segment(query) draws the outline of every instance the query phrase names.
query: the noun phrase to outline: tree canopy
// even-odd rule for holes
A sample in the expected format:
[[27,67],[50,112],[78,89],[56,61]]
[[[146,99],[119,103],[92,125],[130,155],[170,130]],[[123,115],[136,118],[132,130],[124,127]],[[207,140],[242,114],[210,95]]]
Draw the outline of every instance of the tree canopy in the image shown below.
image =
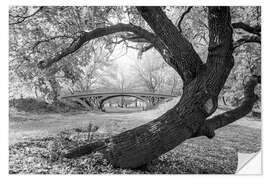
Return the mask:
[[[44,7],[14,6],[9,8],[10,51],[10,79],[14,82],[17,81],[18,87],[23,87],[30,90],[35,89],[39,96],[51,96],[55,98],[60,90],[67,89],[70,91],[91,90],[89,89],[101,74],[99,69],[109,65],[113,61],[111,56],[116,46],[124,46],[124,48],[138,50],[138,58],[154,47],[166,61],[170,65],[177,70],[175,66],[170,63],[170,55],[166,49],[169,45],[163,43],[155,36],[160,32],[154,32],[151,28],[151,24],[147,24],[136,8],[131,6],[113,7],[86,7],[82,6],[66,7]],[[232,25],[234,29],[234,48],[235,66],[231,73],[223,94],[228,103],[234,104],[241,99],[240,95],[243,89],[242,79],[246,76],[252,74],[260,74],[260,30],[260,7],[231,7],[232,21]],[[207,51],[209,40],[208,34],[207,7],[193,7],[162,7],[168,18],[175,26],[173,29],[180,30],[192,45],[199,56],[200,61],[196,60],[186,60],[192,64],[206,62],[208,51]],[[16,87],[13,82],[10,87],[11,92],[16,92]],[[187,78],[186,75],[181,75],[182,78]],[[40,68],[36,68],[38,63]]]

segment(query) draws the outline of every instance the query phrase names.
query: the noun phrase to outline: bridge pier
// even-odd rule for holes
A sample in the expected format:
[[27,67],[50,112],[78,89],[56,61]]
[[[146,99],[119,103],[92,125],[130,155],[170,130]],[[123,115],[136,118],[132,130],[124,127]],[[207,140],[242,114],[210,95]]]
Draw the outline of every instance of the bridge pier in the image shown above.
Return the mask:
[[83,100],[79,98],[73,98],[72,100],[79,103],[83,106],[88,110],[90,110],[88,111],[92,110],[91,106],[88,104]]

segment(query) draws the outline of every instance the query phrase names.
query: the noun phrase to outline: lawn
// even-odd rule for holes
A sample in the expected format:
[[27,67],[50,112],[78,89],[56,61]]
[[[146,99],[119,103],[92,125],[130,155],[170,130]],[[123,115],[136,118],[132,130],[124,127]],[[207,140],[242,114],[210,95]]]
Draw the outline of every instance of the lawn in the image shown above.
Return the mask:
[[[60,152],[85,142],[87,138],[87,132],[83,131],[90,122],[100,127],[94,135],[94,139],[102,139],[134,127],[149,121],[153,118],[158,116],[171,106],[167,103],[166,107],[161,105],[158,109],[147,111],[127,113],[94,113],[84,112],[73,114],[69,113],[61,114],[40,114],[42,115],[18,112],[11,110],[10,117],[10,140],[9,173],[38,174],[73,174],[122,173],[132,173],[170,174],[195,173],[228,174],[235,173],[237,166],[237,152],[250,153],[259,151],[261,147],[261,122],[248,117],[243,118],[234,123],[216,131],[216,136],[210,140],[205,137],[194,138],[186,141],[161,157],[153,161],[143,168],[134,170],[114,168],[97,153],[75,159],[68,159],[59,157]],[[75,128],[80,128],[82,132],[75,132]],[[56,153],[56,158],[52,159],[53,154]]]

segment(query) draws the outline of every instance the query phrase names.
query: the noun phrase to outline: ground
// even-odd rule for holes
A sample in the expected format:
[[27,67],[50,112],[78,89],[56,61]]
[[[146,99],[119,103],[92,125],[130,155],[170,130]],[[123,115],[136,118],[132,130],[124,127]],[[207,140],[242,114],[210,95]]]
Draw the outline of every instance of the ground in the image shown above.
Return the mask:
[[[261,122],[257,118],[245,117],[232,124],[220,129],[216,131],[216,136],[210,140],[205,137],[194,138],[186,141],[174,149],[155,160],[142,169],[132,170],[116,169],[111,167],[109,163],[97,154],[85,156],[77,159],[62,159],[51,160],[52,151],[51,149],[52,143],[57,142],[62,135],[58,136],[60,132],[70,139],[73,144],[79,142],[85,142],[87,138],[87,132],[75,132],[76,128],[86,129],[89,123],[91,123],[99,127],[98,131],[94,133],[94,139],[98,139],[107,137],[116,134],[145,123],[160,115],[175,104],[178,100],[177,98],[169,102],[163,104],[154,110],[126,113],[104,113],[98,112],[94,113],[88,112],[84,112],[57,114],[35,114],[22,112],[18,112],[10,108],[9,141],[10,146],[9,169],[10,173],[52,173],[56,174],[81,173],[168,173],[176,174],[181,173],[235,173],[237,166],[237,152],[250,153],[259,151],[261,147]],[[220,108],[216,113],[223,112]]]

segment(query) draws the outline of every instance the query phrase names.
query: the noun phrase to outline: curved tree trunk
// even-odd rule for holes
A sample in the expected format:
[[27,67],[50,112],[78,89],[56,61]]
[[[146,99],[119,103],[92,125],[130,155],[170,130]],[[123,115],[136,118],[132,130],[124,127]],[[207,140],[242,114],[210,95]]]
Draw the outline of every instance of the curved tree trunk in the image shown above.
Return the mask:
[[199,136],[206,136],[211,139],[215,135],[214,130],[223,127],[248,114],[252,110],[253,104],[257,101],[258,96],[254,94],[255,85],[260,82],[259,78],[255,76],[252,76],[247,84],[244,92],[245,98],[241,106],[235,109],[216,116],[210,119],[205,120],[205,112],[203,112],[201,108],[196,108],[199,101],[205,99],[202,97],[198,99],[198,96],[184,100],[184,98],[181,98],[180,102],[173,108],[160,117],[146,124],[124,132],[103,141],[91,143],[87,145],[76,148],[65,154],[65,157],[72,158],[98,151],[103,153],[105,157],[111,162],[114,167],[131,168],[137,168],[147,163],[172,149],[187,139]]
[[79,40],[52,59],[48,59],[47,62],[40,62],[39,67],[44,68],[59,60],[66,55],[74,52],[86,42],[94,38],[112,33],[124,31],[130,31],[149,41],[159,52],[167,63],[175,69],[181,77],[184,85],[181,99],[175,106],[160,117],[148,123],[124,132],[100,142],[93,143],[73,149],[63,156],[70,158],[76,157],[96,151],[102,152],[105,158],[109,160],[114,167],[131,168],[136,168],[145,164],[174,148],[187,139],[194,137],[203,135],[209,138],[215,137],[214,130],[224,126],[242,117],[250,111],[257,98],[253,91],[258,81],[258,77],[252,77],[248,83],[245,92],[246,99],[240,107],[233,110],[217,116],[208,120],[206,119],[217,109],[218,101],[218,96],[234,64],[232,53],[234,48],[233,45],[231,20],[229,7],[209,7],[208,17],[209,37],[208,57],[206,63],[202,62],[199,56],[188,41],[167,17],[160,7],[137,7],[139,12],[154,32],[155,34],[146,31],[134,25],[125,25],[121,24],[112,26],[106,29],[100,29],[100,34],[95,30],[83,34]]

